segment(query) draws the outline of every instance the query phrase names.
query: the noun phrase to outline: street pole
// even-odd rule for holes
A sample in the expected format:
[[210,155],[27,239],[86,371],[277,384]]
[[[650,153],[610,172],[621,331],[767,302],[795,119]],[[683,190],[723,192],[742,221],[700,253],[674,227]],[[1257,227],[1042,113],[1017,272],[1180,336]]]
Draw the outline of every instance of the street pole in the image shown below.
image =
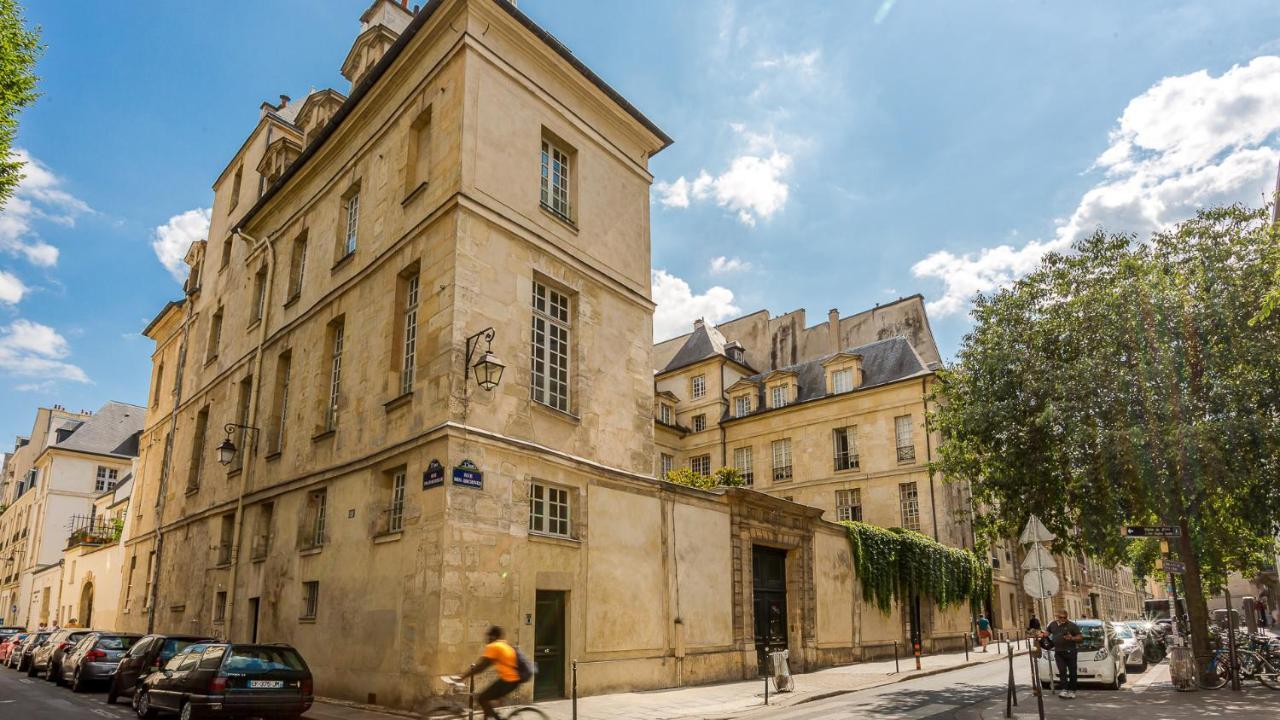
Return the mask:
[[1237,670],[1239,661],[1236,644],[1234,615],[1231,596],[1229,589],[1224,587],[1224,595],[1226,607],[1228,645],[1231,670],[1231,687],[1233,691],[1241,691],[1240,674]]

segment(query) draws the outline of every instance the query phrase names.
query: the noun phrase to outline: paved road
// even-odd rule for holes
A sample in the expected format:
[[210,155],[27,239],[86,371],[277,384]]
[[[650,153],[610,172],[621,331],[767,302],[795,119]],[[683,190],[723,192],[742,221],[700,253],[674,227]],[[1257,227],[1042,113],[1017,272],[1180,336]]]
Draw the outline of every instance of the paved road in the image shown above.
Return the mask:
[[25,674],[6,668],[0,668],[0,718],[19,720],[70,720],[135,717],[131,710],[124,704],[106,705],[104,692],[74,693],[68,689],[58,687],[40,678],[28,678]]

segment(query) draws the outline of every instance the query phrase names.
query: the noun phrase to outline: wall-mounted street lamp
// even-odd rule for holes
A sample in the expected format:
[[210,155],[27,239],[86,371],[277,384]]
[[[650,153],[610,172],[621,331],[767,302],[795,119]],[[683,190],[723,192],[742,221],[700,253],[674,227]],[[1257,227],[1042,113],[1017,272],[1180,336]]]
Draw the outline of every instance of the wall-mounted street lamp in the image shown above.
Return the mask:
[[233,462],[236,456],[238,449],[230,437],[236,429],[240,429],[246,432],[252,431],[256,433],[259,429],[251,426],[235,423],[229,423],[224,426],[224,431],[227,435],[223,442],[217,447],[218,460],[221,465],[228,466]]
[[[505,367],[504,363],[492,352],[491,343],[496,334],[494,328],[489,327],[467,338],[466,345],[466,358],[464,371],[474,373],[477,384],[486,391],[491,391],[499,384]],[[472,359],[482,338],[486,343],[486,350],[473,365]]]

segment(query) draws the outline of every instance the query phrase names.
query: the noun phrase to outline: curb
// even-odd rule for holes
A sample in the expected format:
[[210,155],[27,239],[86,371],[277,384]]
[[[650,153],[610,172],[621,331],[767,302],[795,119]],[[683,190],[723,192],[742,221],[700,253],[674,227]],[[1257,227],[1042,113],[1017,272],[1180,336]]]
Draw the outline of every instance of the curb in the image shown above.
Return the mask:
[[[817,701],[900,683],[919,678],[928,677],[966,668],[999,662],[999,660],[994,659],[972,661],[948,667],[917,671],[912,671],[897,677],[855,688],[844,689],[821,692],[799,700],[789,705],[781,705],[777,707],[793,707]],[[1014,652],[1014,657],[1025,655],[1027,651]],[[1008,658],[1008,655],[1001,655],[1000,659]]]
[[417,719],[422,716],[413,712],[394,709],[383,706],[366,704],[357,702],[319,696],[314,696],[314,702],[328,705],[398,717]]

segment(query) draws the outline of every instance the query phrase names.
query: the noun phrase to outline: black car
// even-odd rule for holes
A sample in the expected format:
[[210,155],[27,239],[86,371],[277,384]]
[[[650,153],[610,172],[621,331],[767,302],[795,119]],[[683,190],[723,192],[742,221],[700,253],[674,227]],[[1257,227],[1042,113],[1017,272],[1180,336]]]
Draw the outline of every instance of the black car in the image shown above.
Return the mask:
[[192,644],[198,642],[214,642],[211,638],[201,636],[152,634],[143,637],[135,643],[121,660],[111,680],[106,699],[109,704],[114,703],[119,696],[130,697],[141,678],[160,669],[173,657]]
[[134,644],[142,638],[140,634],[93,632],[81,640],[73,650],[67,652],[62,663],[62,680],[69,685],[74,692],[82,692],[92,683],[101,683],[111,680],[121,660]]
[[66,652],[92,631],[88,629],[72,628],[66,628],[54,632],[43,645],[39,646],[32,656],[32,661],[27,670],[28,676],[41,675],[51,682],[57,682],[60,677],[62,659]]
[[40,631],[31,634],[25,639],[20,647],[15,647],[9,658],[9,666],[19,671],[25,671],[28,667],[35,649],[44,643],[52,633],[48,631]]
[[183,720],[195,717],[250,717],[299,718],[313,703],[313,682],[310,670],[298,652],[290,646],[281,644],[266,645],[217,643],[194,643],[168,661],[160,671],[149,674],[136,688],[133,704],[139,718],[150,718],[163,711],[179,712]]

